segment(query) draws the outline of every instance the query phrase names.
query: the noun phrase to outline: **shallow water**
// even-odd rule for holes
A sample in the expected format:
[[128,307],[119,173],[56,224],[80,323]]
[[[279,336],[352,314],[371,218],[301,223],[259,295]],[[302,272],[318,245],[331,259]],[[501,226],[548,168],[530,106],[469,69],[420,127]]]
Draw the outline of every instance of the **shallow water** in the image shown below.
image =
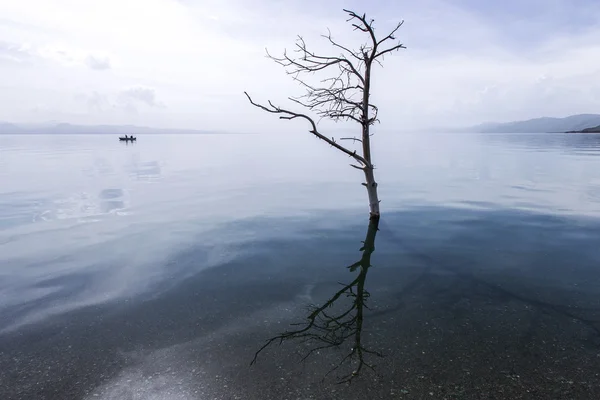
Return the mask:
[[[309,305],[321,305],[358,275],[346,268],[359,260],[367,229],[366,195],[357,170],[347,167],[348,159],[308,135],[141,135],[136,144],[124,144],[109,136],[0,136],[0,399],[270,399],[426,398],[443,399],[563,398],[594,399],[600,396],[600,217],[600,135],[376,135],[374,148],[383,214],[364,284],[369,294],[361,328],[363,346],[384,355],[365,357],[375,370],[365,367],[350,385],[335,383],[358,366],[341,362],[355,345],[353,334],[339,347],[315,351],[303,362],[299,362],[315,345],[292,340],[266,348],[250,367],[255,352],[270,338],[307,319]],[[351,298],[343,296],[330,311],[344,310]]]

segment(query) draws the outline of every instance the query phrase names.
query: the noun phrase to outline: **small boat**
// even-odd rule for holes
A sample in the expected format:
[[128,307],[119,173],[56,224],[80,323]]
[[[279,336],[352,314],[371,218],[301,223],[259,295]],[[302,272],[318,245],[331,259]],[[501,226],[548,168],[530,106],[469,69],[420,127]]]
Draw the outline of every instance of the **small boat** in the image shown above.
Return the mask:
[[119,137],[119,140],[122,141],[136,141],[137,138],[132,136],[133,137],[124,136],[126,137]]

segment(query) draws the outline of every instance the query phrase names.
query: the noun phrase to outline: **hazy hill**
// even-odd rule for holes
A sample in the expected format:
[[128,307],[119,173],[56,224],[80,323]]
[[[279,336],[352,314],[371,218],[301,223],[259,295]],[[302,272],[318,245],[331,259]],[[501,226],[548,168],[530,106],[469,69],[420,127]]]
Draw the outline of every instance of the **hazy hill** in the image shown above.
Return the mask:
[[487,123],[474,126],[466,129],[469,132],[494,133],[545,133],[556,132],[581,131],[587,128],[595,127],[600,125],[600,114],[580,114],[562,118],[556,118],[546,117],[527,120],[502,123]]
[[14,124],[9,123],[0,121],[0,133],[20,133],[22,132],[20,128]]
[[600,125],[597,126],[588,128],[578,131],[571,131],[573,132],[590,133],[600,133]]
[[132,135],[143,134],[162,134],[166,133],[189,134],[227,133],[225,132],[208,131],[185,129],[161,129],[129,125],[77,125],[65,123],[29,124],[13,124],[0,121],[0,134],[95,134]]

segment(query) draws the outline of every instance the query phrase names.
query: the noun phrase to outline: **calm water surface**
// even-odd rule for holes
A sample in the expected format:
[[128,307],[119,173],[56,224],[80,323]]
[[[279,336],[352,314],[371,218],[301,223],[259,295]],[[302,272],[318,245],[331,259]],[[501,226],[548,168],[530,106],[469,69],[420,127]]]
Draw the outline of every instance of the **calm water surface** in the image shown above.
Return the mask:
[[[140,136],[135,144],[119,143],[114,136],[0,136],[0,399],[583,399],[600,399],[600,135],[527,134],[515,135],[376,135],[374,149],[383,215],[377,231],[368,229],[366,197],[359,172],[347,166],[349,159],[306,134],[273,135]],[[312,328],[265,348],[251,365],[255,353],[271,337],[306,327],[307,317],[324,305]]]

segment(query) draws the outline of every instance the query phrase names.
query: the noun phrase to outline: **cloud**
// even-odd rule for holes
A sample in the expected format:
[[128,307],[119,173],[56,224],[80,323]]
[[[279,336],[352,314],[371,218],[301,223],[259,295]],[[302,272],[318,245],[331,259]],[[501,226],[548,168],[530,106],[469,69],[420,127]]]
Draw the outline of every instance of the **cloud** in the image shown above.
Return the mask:
[[110,59],[107,57],[103,57],[91,55],[89,55],[86,59],[85,61],[87,66],[94,70],[106,70],[111,68],[111,66]]
[[106,95],[101,94],[97,92],[93,92],[92,94],[85,96],[86,95],[79,97],[85,101],[88,108],[90,110],[93,112],[103,112],[110,109],[111,105],[109,100]]
[[149,112],[154,112],[161,109],[166,109],[165,105],[157,99],[156,93],[153,88],[141,86],[131,86],[116,92],[109,92],[93,91],[90,93],[79,93],[74,96],[74,100],[92,117],[97,117],[115,121],[123,122],[123,118],[145,115]]
[[[406,21],[397,35],[408,48],[388,58],[373,73],[373,98],[380,109],[381,127],[409,129],[431,125],[473,124],[489,120],[506,120],[600,110],[600,40],[600,25],[592,17],[600,13],[600,3],[594,0],[507,0],[500,6],[493,2],[470,0],[435,0],[363,3],[342,1],[288,0],[284,2],[228,0],[112,0],[81,2],[74,0],[26,0],[0,3],[0,15],[14,22],[0,24],[0,83],[0,120],[29,109],[28,98],[55,105],[57,96],[72,98],[77,91],[105,93],[111,105],[140,113],[146,117],[168,115],[170,125],[233,130],[272,130],[304,128],[301,123],[281,121],[250,107],[241,92],[247,90],[258,100],[270,99],[287,106],[287,97],[300,93],[300,88],[279,66],[264,58],[266,46],[274,55],[293,47],[296,34],[303,34],[309,45],[319,51],[331,51],[319,35],[331,30],[335,38],[355,48],[364,38],[346,22],[342,7],[353,6],[375,18],[376,32],[381,34],[400,20]],[[17,82],[24,101],[15,102],[1,90]],[[90,122],[110,122],[106,113],[99,115],[90,107]],[[65,113],[72,113],[77,106],[62,102]],[[111,69],[113,73],[92,73]],[[131,88],[130,82],[141,83]]]
[[0,42],[0,61],[12,62],[20,64],[28,61],[31,59],[31,55],[27,48],[23,46],[11,43],[4,42]]
[[0,43],[0,60],[21,64],[30,63],[57,63],[64,66],[86,66],[94,70],[105,70],[111,68],[110,57],[90,54],[80,50],[66,48],[61,46],[51,45],[40,45],[36,46],[29,43],[13,43],[4,41]]
[[163,104],[157,101],[155,89],[149,87],[139,86],[134,86],[122,90],[119,95],[120,100],[125,103],[131,103],[131,102],[144,104],[150,107],[164,108]]

